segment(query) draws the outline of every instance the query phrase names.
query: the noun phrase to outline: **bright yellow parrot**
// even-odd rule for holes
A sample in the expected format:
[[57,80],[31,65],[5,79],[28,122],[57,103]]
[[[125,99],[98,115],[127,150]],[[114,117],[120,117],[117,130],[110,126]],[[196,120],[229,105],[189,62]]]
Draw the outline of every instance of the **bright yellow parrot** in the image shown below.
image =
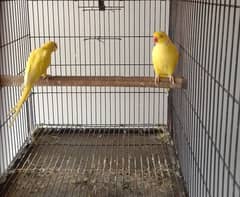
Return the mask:
[[155,73],[155,84],[159,83],[160,81],[160,77],[168,77],[171,83],[174,84],[175,82],[173,74],[176,66],[178,62],[179,55],[178,51],[176,47],[170,39],[165,32],[154,32],[153,37],[155,45],[153,48],[152,53],[152,61]]
[[39,80],[41,76],[45,78],[47,77],[47,69],[49,65],[51,62],[51,56],[52,52],[56,51],[58,45],[54,42],[50,41],[44,44],[39,48],[36,49],[31,52],[28,58],[26,67],[25,69],[24,82],[22,86],[22,94],[16,105],[12,108],[11,113],[12,118],[13,116],[12,124],[16,118],[16,117],[20,111],[23,104],[27,99],[29,95],[34,84]]

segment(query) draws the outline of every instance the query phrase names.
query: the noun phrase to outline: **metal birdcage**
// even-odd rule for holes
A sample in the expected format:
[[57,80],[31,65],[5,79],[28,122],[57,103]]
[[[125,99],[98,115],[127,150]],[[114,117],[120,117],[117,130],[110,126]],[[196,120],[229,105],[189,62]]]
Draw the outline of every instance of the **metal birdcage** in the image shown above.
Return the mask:
[[[240,196],[240,149],[239,145],[240,105],[240,70],[239,66],[240,2],[236,0],[123,0],[116,1],[104,0],[21,0],[2,0],[0,4],[0,129],[0,196],[156,196],[231,197]],[[27,59],[31,51],[49,40],[55,41],[59,47],[53,56],[47,73],[51,75],[47,80],[42,79],[35,85],[12,127],[9,127],[9,112],[21,95],[21,86]],[[177,84],[171,85],[165,78],[160,82],[159,87],[155,86],[151,55],[153,45],[152,36],[154,31],[165,31],[178,49],[180,56],[175,75]]]

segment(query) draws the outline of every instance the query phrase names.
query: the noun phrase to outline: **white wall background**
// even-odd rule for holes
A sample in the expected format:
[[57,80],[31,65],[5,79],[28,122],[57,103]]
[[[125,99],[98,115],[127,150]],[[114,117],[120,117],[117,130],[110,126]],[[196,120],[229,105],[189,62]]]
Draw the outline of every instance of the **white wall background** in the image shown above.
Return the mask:
[[[161,30],[168,31],[169,17],[169,1],[105,1],[106,11],[98,11],[98,1],[29,1],[30,34],[31,38],[31,47],[34,48],[38,47],[47,40],[55,40],[58,44],[58,49],[52,59],[52,63],[48,74],[70,76],[70,75],[93,76],[154,76],[151,63],[152,37],[153,32]],[[34,89],[34,100],[36,124],[51,124],[58,125],[69,124],[73,125],[78,124],[88,125],[125,124],[143,125],[147,126],[161,124],[166,124],[167,118],[167,94],[164,89],[136,88],[64,87],[42,87]],[[99,38],[99,40],[92,38]]]

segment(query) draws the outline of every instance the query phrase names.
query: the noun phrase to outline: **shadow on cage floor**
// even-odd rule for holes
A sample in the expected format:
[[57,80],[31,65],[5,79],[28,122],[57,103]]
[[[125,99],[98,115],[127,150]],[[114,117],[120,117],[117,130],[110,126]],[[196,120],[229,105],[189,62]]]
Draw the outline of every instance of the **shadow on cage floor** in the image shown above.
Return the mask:
[[157,130],[147,130],[93,129],[82,130],[78,129],[39,129],[35,132],[33,143],[27,149],[27,153],[22,156],[10,173],[2,188],[3,196],[82,196],[159,196],[163,197],[171,196],[178,197],[185,196],[184,189],[172,143],[167,133]]

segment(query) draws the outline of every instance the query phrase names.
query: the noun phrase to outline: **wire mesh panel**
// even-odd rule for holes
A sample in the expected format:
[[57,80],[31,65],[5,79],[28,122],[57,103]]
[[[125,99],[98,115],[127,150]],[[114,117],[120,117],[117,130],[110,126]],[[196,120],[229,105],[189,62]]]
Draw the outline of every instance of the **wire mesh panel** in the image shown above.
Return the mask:
[[[51,65],[48,71],[49,75],[70,76],[89,76],[93,78],[97,76],[153,76],[154,74],[151,63],[151,52],[153,44],[151,40],[154,31],[159,30],[168,32],[169,24],[169,1],[156,0],[122,1],[52,1],[48,0],[36,1],[1,1],[1,75],[23,75],[26,61],[30,51],[41,46],[45,41],[54,40],[58,45],[58,51],[53,55]],[[22,90],[18,87],[1,87],[1,142],[1,173],[5,172],[9,164],[33,129],[37,127],[67,127],[72,128],[76,126],[85,127],[121,127],[154,128],[167,124],[167,98],[168,94],[164,89],[124,87],[69,87],[35,87],[30,97],[24,106],[16,122],[12,128],[8,128],[7,121],[7,114],[20,96]]]
[[240,196],[240,150],[239,143],[240,107],[240,77],[239,58],[240,54],[239,50],[240,22],[240,3],[236,0],[187,1],[179,0],[171,1],[170,34],[177,44],[180,51],[180,60],[177,73],[187,77],[189,86],[187,90],[181,91],[175,90],[172,92],[170,101],[173,132],[179,156],[182,169],[190,196],[217,196]]
[[184,188],[179,175],[179,164],[175,157],[174,147],[168,133],[154,129],[95,129],[78,129],[38,129],[35,133],[34,138],[34,142],[30,148],[20,160],[13,171],[11,171],[10,177],[0,190],[0,196],[32,196],[40,195],[45,196],[103,196],[101,197],[112,196],[172,196],[185,197]]
[[[71,76],[90,76],[94,79],[95,76],[153,76],[154,74],[151,63],[152,35],[154,31],[159,30],[168,32],[169,20],[169,1],[158,1],[142,0],[140,1],[103,1],[105,9],[100,9],[99,1],[28,1],[29,5],[29,16],[31,47],[33,49],[39,46],[47,40],[55,40],[58,45],[58,49],[53,58],[51,66],[48,73],[52,75]],[[72,126],[80,125],[86,127],[93,127],[97,126],[110,127],[122,125],[128,127],[154,127],[165,124],[166,126],[167,118],[167,94],[164,89],[145,88],[79,87],[42,87],[34,89],[33,120],[36,126],[47,126],[56,127],[66,125]]]
[[[0,75],[19,75],[22,71],[25,66],[25,63],[30,50],[30,34],[28,26],[28,3],[25,1],[1,1],[0,6]],[[9,128],[9,126],[7,123],[7,114],[14,105],[20,94],[20,88],[16,87],[0,87],[0,148],[0,176],[4,173],[11,162],[14,158],[16,154],[26,141],[28,135],[28,131],[30,131],[30,125],[28,125],[28,118],[25,118],[28,116],[25,105],[18,119],[13,127]]]

